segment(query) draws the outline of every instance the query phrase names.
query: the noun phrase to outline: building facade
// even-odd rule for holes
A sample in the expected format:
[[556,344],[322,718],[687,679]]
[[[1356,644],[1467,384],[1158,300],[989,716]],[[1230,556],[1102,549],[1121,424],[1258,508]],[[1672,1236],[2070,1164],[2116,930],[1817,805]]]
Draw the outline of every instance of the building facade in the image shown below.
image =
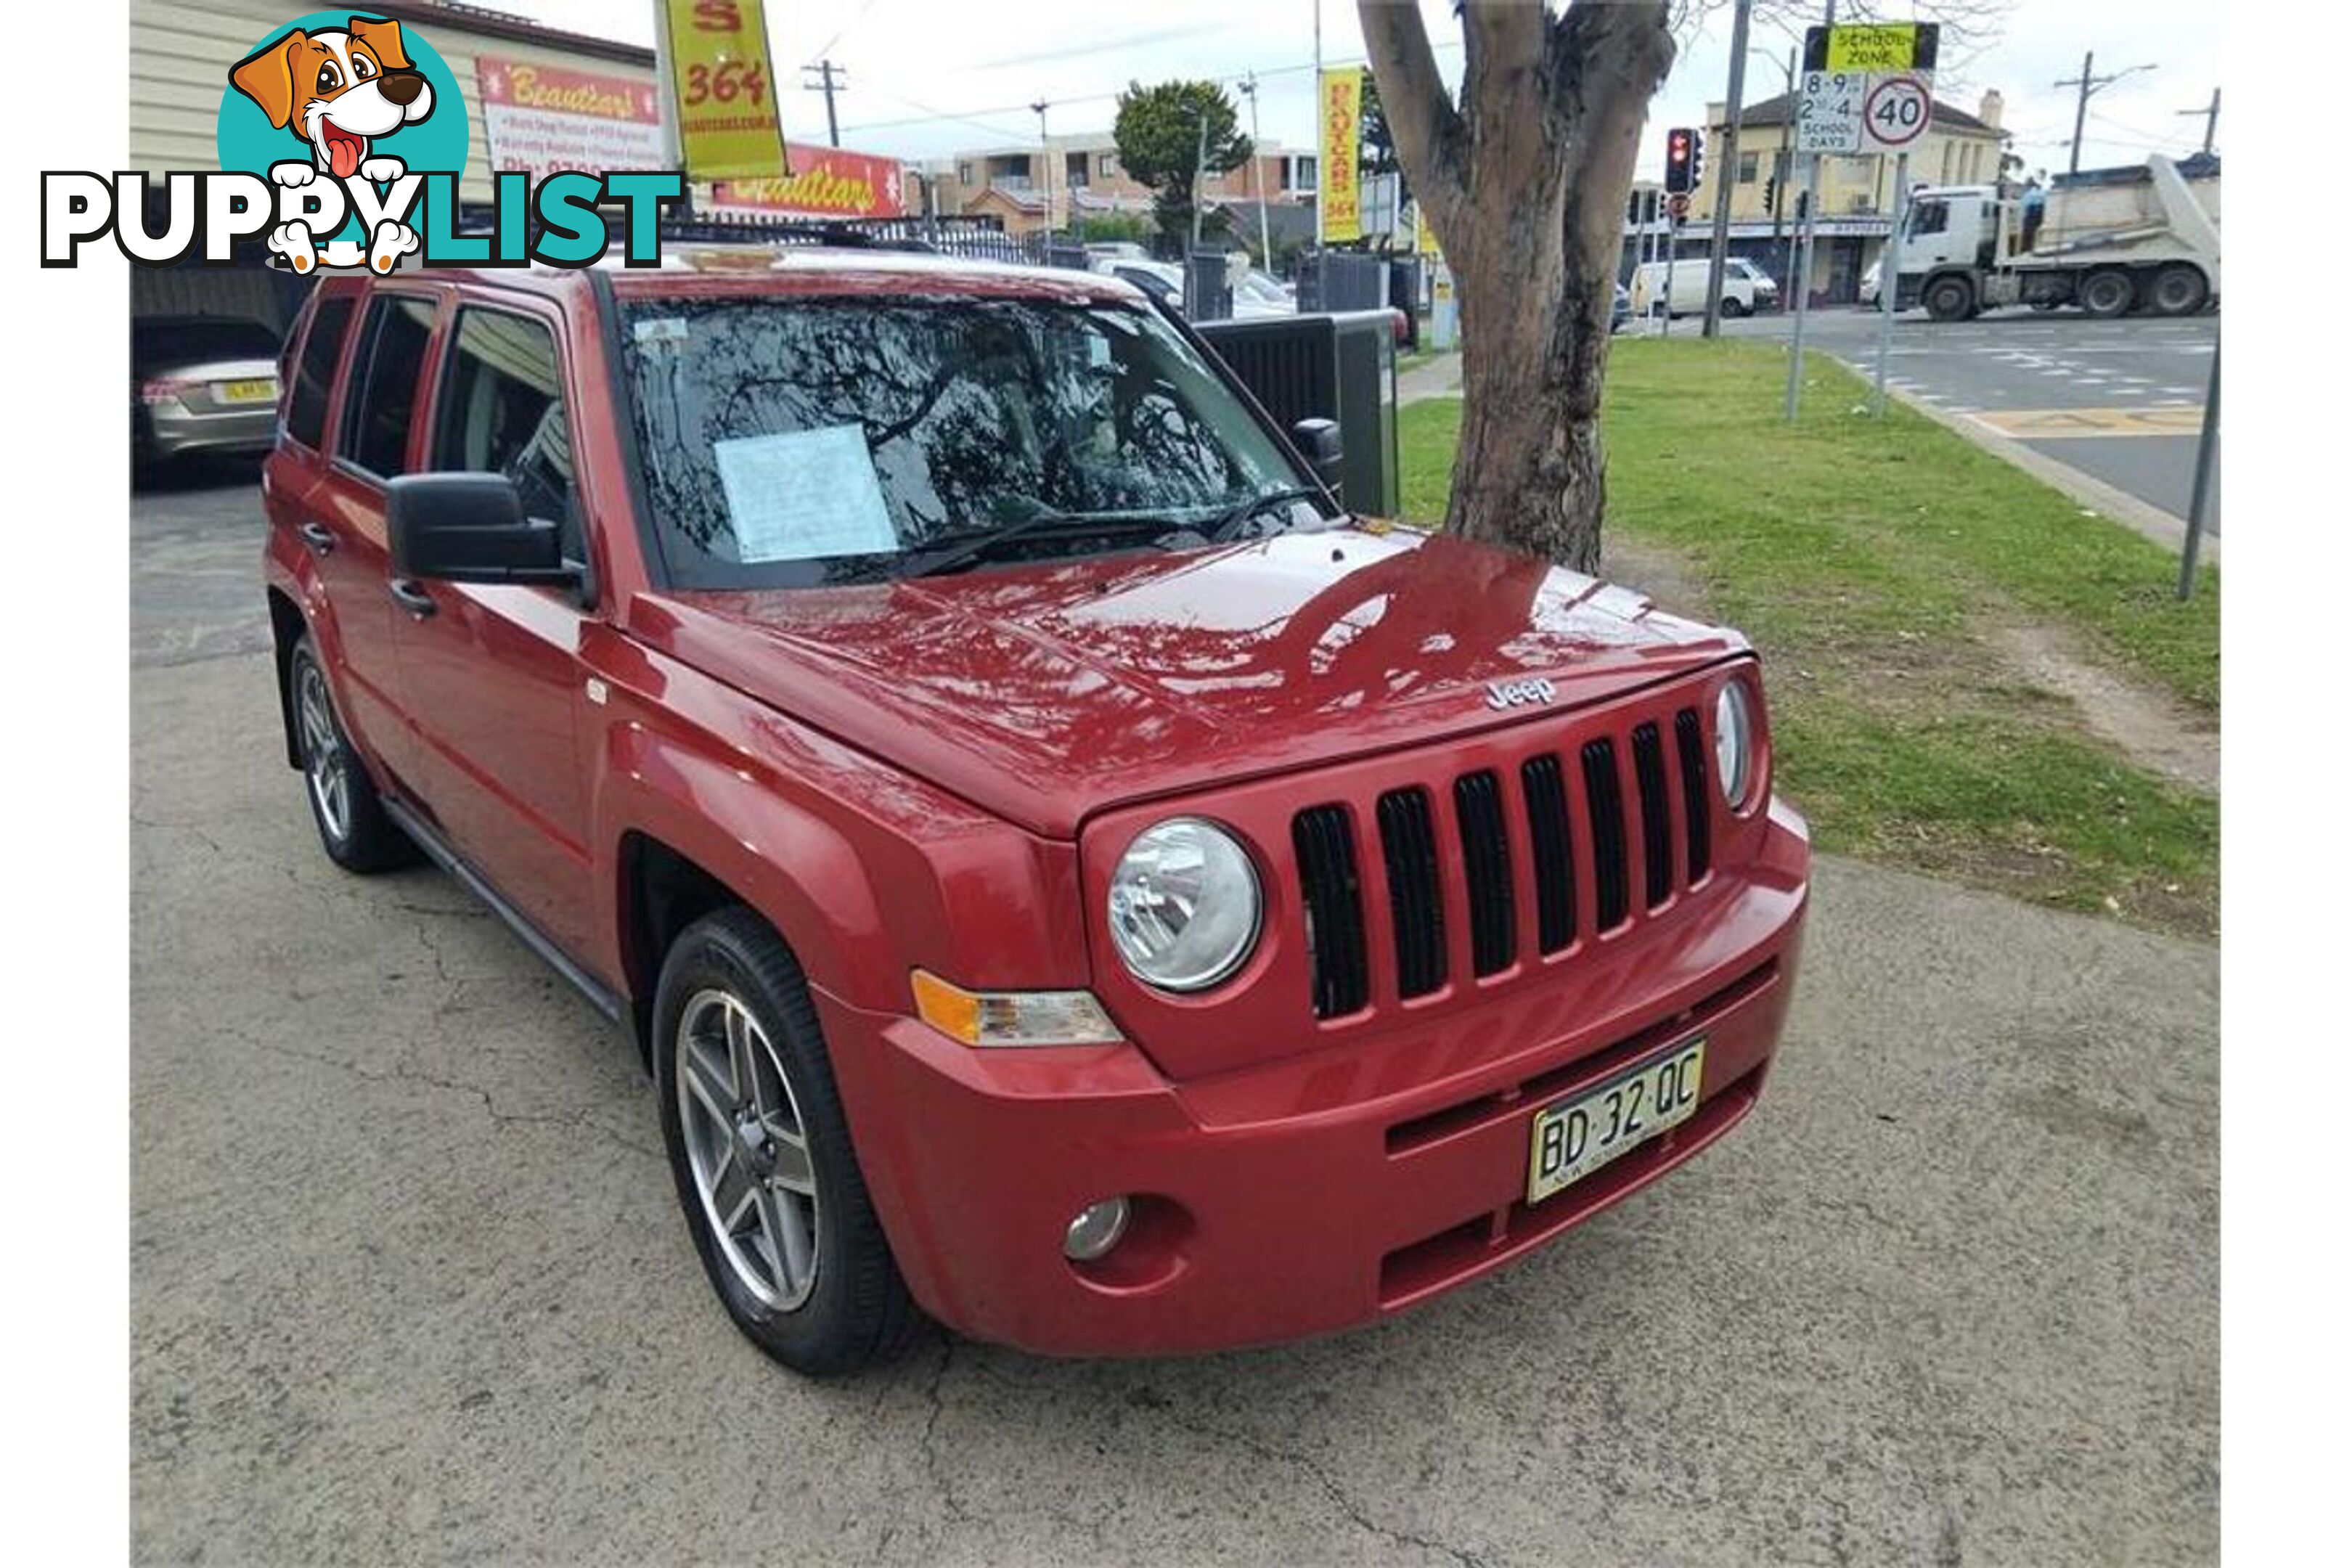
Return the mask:
[[[1723,103],[1710,104],[1702,175],[1679,237],[1677,255],[1705,257],[1720,181],[1731,184],[1729,247],[1783,282],[1783,299],[1794,299],[1787,285],[1799,196],[1807,180],[1806,160],[1793,153],[1795,99],[1785,94],[1745,107],[1737,158],[1722,157],[1729,129]],[[1816,303],[1847,303],[1857,299],[1863,273],[1877,259],[1892,229],[1898,205],[1894,154],[1824,155],[1810,287]],[[2002,95],[1987,90],[1974,114],[1937,100],[1928,127],[1911,153],[1909,175],[1912,184],[1990,184],[2002,179],[2009,133],[2001,128]]]
[[[1127,174],[1119,160],[1115,138],[1108,131],[1046,137],[1042,142],[973,149],[925,163],[921,172],[940,215],[990,215],[1001,218],[1009,232],[1023,234],[1047,227],[1061,230],[1090,215],[1114,213],[1149,214],[1153,193]],[[1255,157],[1232,170],[1207,175],[1201,184],[1205,205],[1255,202],[1262,193],[1269,205],[1312,201],[1315,190],[1316,158],[1270,142],[1259,147]]]

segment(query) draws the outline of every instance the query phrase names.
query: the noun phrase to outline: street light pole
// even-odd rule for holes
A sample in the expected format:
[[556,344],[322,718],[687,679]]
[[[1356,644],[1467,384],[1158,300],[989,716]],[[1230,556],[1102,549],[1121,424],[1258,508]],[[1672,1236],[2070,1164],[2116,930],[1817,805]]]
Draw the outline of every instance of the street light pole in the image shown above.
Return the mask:
[[1738,145],[1743,102],[1744,80],[1752,0],[1737,0],[1734,14],[1727,104],[1725,145],[1716,165],[1717,177],[1702,334],[1711,338],[1719,335],[1723,291],[1727,266],[1728,226],[1732,188],[1738,174]]

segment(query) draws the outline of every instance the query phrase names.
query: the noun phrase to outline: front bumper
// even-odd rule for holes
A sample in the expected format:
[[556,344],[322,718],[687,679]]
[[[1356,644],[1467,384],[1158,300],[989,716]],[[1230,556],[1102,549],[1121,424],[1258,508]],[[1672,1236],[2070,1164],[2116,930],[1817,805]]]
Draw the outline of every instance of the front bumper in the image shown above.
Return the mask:
[[[820,995],[820,1009],[868,1185],[908,1287],[928,1312],[966,1335],[1048,1354],[1181,1354],[1292,1339],[1385,1318],[1518,1257],[1691,1158],[1754,1105],[1787,1014],[1808,895],[1808,852],[1802,821],[1775,804],[1762,853],[1699,912],[1613,950],[1605,942],[1562,968],[1557,983],[1297,1058],[1185,1082],[1167,1079],[1132,1046],[975,1052],[909,1018],[870,1014]],[[1524,1202],[1531,1116],[1640,1058],[1698,1033],[1709,1041],[1701,1104],[1692,1119],[1539,1205]],[[1065,1226],[1085,1205],[1118,1194],[1142,1195],[1129,1236],[1100,1265],[1071,1265],[1060,1251]]]

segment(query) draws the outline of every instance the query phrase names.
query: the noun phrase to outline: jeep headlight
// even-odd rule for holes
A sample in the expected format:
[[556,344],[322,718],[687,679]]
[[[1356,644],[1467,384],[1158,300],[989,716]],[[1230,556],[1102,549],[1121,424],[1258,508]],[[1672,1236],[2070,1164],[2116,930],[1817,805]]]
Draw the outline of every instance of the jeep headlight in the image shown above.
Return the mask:
[[1736,811],[1747,804],[1753,769],[1753,740],[1750,705],[1744,682],[1737,679],[1727,680],[1718,695],[1716,710],[1715,747],[1719,785],[1727,804]]
[[1138,978],[1159,989],[1184,994],[1207,989],[1235,973],[1253,952],[1260,928],[1262,895],[1255,868],[1246,850],[1228,830],[1199,817],[1174,817],[1146,828],[1130,842],[1115,868],[1107,902],[1110,934],[1122,961]]

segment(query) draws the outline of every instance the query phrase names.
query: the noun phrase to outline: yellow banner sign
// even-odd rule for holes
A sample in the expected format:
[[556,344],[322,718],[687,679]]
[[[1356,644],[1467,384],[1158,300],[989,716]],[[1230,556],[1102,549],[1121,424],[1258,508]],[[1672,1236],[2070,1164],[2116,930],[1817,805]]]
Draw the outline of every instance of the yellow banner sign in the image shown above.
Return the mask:
[[1341,244],[1361,238],[1361,188],[1359,174],[1362,73],[1360,67],[1325,69],[1321,77],[1318,100],[1319,118],[1318,200],[1322,216],[1322,237],[1327,244]]
[[1919,63],[1919,28],[1914,24],[1838,26],[1830,28],[1826,68],[1832,71],[1908,71]]
[[761,0],[664,0],[673,110],[677,116],[678,142],[688,175],[695,181],[781,179],[789,174]]

